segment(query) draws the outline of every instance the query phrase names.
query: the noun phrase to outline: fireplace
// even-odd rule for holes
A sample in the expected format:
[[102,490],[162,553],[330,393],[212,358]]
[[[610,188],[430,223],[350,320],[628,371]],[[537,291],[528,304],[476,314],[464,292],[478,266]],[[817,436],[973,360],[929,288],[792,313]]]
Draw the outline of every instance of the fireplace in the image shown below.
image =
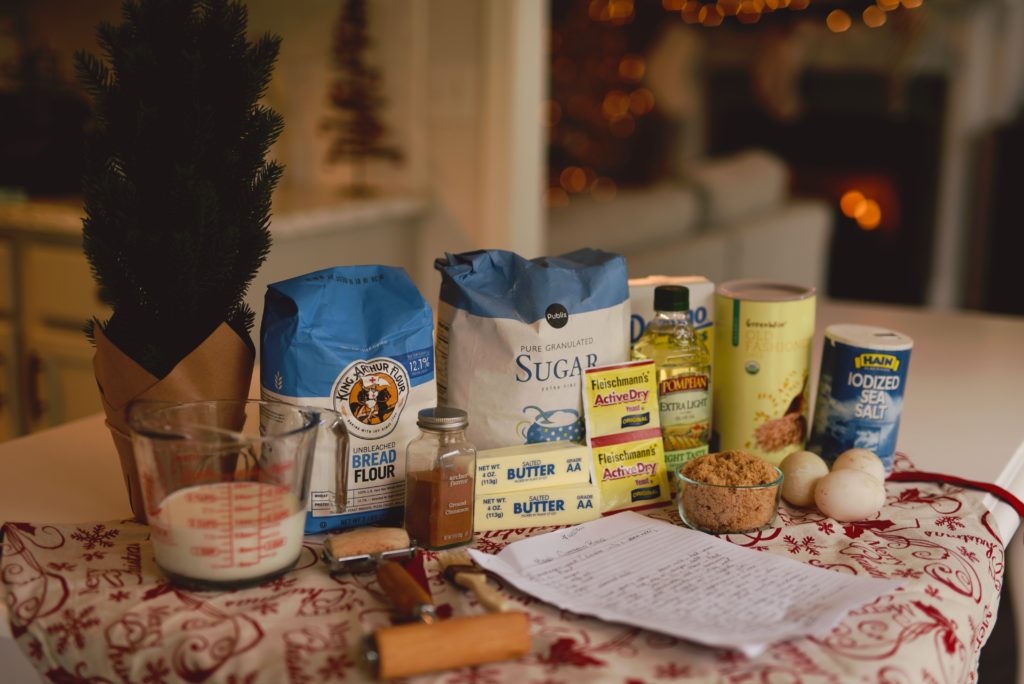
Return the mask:
[[[801,77],[802,115],[788,122],[768,116],[752,98],[748,74],[732,71],[710,75],[707,90],[707,150],[713,156],[753,147],[767,148],[789,162],[793,194],[826,198],[834,208],[835,227],[829,265],[828,295],[836,298],[914,304],[925,303],[933,247],[938,179],[946,88],[944,77],[919,75],[904,84],[900,109],[892,109],[890,80],[879,74],[809,72]],[[858,196],[867,203],[860,208],[850,199]]]

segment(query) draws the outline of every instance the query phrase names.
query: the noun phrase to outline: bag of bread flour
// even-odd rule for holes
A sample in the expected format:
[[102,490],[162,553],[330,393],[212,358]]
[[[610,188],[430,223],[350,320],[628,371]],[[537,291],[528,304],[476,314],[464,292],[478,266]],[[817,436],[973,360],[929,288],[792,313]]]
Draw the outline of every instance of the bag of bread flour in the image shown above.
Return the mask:
[[626,361],[629,353],[629,298],[624,257],[588,248],[560,256],[528,260],[505,250],[485,250],[445,256],[434,263],[442,276],[437,333],[438,403],[469,411],[468,439],[479,449],[558,440],[582,441],[586,429],[581,400],[581,377],[585,369]]
[[403,269],[384,266],[352,266],[328,269],[269,285],[261,328],[261,382],[263,399],[334,409],[343,415],[349,438],[348,458],[337,465],[334,445],[318,443],[312,471],[306,533],[377,523],[401,524],[403,519],[406,444],[419,433],[416,424],[418,410],[436,405],[432,311]]

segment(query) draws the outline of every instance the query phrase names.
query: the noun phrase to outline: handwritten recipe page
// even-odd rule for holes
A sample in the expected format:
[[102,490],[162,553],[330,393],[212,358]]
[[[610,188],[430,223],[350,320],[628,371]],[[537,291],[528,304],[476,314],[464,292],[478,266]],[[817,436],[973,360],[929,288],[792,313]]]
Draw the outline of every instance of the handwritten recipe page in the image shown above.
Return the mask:
[[737,649],[754,657],[771,645],[795,637],[826,634],[847,612],[899,587],[899,582],[851,576],[815,567],[766,552],[745,549],[718,538],[631,512],[624,512],[570,528],[518,541],[492,556],[470,549],[475,562],[523,591],[563,609],[609,621],[644,628],[705,645]]

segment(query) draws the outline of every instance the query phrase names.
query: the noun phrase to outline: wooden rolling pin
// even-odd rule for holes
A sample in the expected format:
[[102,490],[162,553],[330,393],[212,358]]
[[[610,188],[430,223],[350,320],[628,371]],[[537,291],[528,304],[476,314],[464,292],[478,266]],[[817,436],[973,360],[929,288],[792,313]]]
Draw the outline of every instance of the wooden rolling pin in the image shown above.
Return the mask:
[[368,638],[366,658],[380,679],[400,678],[431,672],[518,658],[528,654],[531,647],[528,616],[522,612],[507,612],[452,619],[431,624],[410,624],[379,629]]

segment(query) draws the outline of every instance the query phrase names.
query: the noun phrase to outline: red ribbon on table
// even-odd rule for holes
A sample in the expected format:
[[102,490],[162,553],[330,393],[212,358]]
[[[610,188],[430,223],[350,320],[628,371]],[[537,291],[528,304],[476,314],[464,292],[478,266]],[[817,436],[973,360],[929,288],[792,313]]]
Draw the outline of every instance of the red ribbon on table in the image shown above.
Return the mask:
[[1024,503],[1012,493],[997,485],[985,482],[976,481],[945,474],[914,470],[910,471],[894,472],[887,477],[887,481],[900,482],[933,482],[944,483],[984,491],[997,497],[1012,507],[1020,517],[1024,519]]

